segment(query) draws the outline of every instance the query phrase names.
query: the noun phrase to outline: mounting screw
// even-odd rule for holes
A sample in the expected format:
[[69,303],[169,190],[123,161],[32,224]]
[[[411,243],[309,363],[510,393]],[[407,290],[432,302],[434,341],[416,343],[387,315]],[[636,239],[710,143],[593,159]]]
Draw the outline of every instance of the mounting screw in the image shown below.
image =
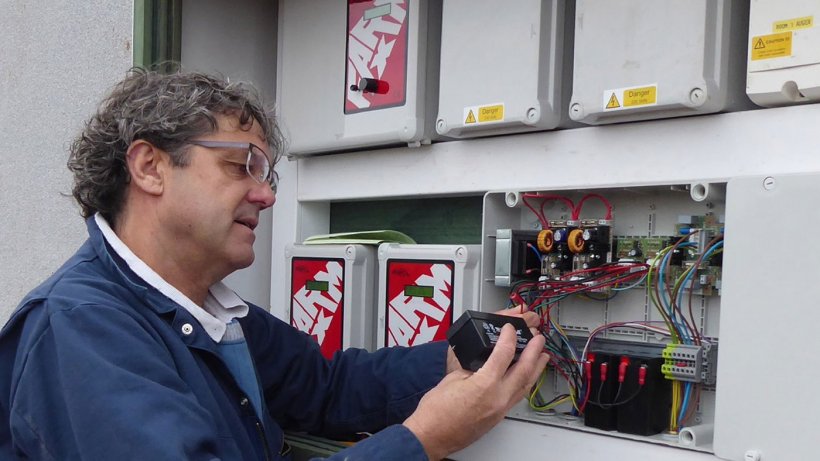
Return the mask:
[[578,103],[573,103],[570,107],[569,112],[570,118],[574,120],[577,120],[583,117],[583,110],[582,106]]
[[527,110],[526,115],[526,119],[530,122],[537,122],[540,117],[540,111],[536,108],[532,107]]
[[744,461],[760,461],[761,459],[761,455],[759,451],[755,450],[747,450],[744,455]]
[[776,180],[772,177],[766,177],[763,181],[763,188],[768,191],[770,191],[774,189],[776,185]]
[[700,106],[704,103],[706,98],[706,94],[704,90],[700,88],[695,88],[690,91],[689,99],[691,103],[696,106]]
[[448,131],[447,129],[447,125],[444,119],[443,118],[439,118],[436,122],[436,130],[438,134],[444,134]]

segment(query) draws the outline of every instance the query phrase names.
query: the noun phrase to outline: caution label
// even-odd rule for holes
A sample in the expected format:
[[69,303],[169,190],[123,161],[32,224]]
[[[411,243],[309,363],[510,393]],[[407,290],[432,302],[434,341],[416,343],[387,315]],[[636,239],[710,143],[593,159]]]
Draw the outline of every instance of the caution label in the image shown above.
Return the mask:
[[753,37],[750,45],[751,51],[751,59],[752,61],[792,56],[792,31],[787,32],[767,35]]
[[465,120],[465,124],[473,124],[477,122],[473,109],[469,110]]
[[777,22],[773,23],[773,32],[779,33],[796,30],[805,29],[813,27],[813,16],[804,17],[791,19]]
[[504,103],[497,103],[478,106],[469,106],[464,108],[464,125],[475,124],[479,124],[504,121],[505,113]]
[[652,84],[643,86],[612,89],[604,91],[602,104],[604,111],[608,111],[621,110],[645,106],[657,105],[657,84]]
[[616,109],[621,107],[620,103],[619,103],[617,95],[613,92],[610,97],[608,102],[605,107],[607,109]]

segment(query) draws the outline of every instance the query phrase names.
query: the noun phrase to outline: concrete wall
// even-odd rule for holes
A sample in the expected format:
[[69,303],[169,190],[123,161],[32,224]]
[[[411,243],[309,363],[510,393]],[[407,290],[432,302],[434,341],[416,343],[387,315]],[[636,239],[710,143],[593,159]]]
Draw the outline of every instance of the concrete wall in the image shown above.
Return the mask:
[[107,89],[124,75],[132,61],[133,2],[45,0],[1,0],[0,5],[0,324],[4,323],[24,295],[57,269],[85,239],[87,233],[78,208],[70,197],[71,177],[66,167],[68,146]]

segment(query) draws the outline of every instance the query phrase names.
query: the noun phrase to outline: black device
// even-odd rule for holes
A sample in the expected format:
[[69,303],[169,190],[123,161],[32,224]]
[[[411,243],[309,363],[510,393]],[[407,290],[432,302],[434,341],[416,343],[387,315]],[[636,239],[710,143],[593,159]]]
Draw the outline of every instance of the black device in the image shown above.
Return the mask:
[[529,340],[533,337],[523,318],[468,310],[451,326],[447,333],[447,339],[462,367],[469,370],[476,371],[486,362],[498,340],[501,329],[507,323],[512,324],[517,333],[516,351],[513,361],[515,363],[526,346]]

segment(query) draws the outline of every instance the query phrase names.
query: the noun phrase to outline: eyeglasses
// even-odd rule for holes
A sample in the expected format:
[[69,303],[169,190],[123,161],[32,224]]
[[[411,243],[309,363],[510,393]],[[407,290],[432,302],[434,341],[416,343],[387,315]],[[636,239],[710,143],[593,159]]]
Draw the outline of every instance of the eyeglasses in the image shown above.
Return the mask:
[[273,191],[276,192],[279,180],[278,174],[272,167],[268,155],[259,147],[252,143],[246,142],[212,141],[202,140],[189,140],[188,144],[195,145],[207,148],[227,148],[242,149],[247,151],[247,155],[245,165],[247,174],[259,184],[268,183]]

